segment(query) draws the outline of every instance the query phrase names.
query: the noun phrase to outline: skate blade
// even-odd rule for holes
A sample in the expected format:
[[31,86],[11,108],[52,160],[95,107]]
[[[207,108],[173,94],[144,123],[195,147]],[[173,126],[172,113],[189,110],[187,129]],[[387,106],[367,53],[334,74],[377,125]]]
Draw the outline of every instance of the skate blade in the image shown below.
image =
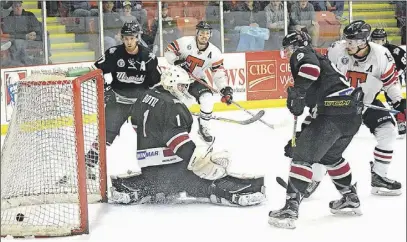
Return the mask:
[[294,229],[296,228],[295,223],[295,219],[288,219],[290,218],[281,219],[270,217],[269,218],[268,223],[273,226],[278,228],[289,229]]
[[386,188],[376,187],[372,187],[371,192],[371,194],[375,195],[384,196],[398,196],[402,194],[402,193],[401,189],[394,190],[390,190]]
[[356,208],[350,208],[336,209],[332,209],[330,210],[332,214],[338,215],[351,216],[359,216],[363,215],[362,211],[361,211],[360,207]]

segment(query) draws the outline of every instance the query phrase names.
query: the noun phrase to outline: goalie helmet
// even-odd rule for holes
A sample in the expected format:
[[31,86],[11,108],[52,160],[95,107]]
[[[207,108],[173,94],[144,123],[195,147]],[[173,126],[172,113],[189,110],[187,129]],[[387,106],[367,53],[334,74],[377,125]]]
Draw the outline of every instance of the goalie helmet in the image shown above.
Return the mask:
[[166,68],[161,68],[163,69],[161,77],[161,80],[160,84],[162,85],[164,89],[168,91],[176,97],[181,100],[184,98],[187,93],[189,86],[193,81],[194,80],[191,80],[188,74],[184,69],[179,66],[174,65]]

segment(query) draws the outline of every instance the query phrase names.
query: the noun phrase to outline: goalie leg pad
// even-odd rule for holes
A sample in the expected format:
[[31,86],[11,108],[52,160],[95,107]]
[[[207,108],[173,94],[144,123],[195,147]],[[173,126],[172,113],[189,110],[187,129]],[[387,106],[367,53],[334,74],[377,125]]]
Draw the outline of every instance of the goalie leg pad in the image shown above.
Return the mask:
[[260,177],[251,179],[244,179],[228,176],[221,179],[214,181],[210,187],[210,201],[214,203],[231,206],[247,206],[256,205],[262,203],[265,199],[265,194],[264,177]]
[[[143,183],[141,177],[137,177],[141,175],[141,171],[140,173],[133,173],[129,176],[122,177],[118,176],[111,176],[112,187],[111,188],[111,195],[109,199],[109,203],[124,204],[129,204],[133,203],[140,204],[150,202],[152,196],[144,196],[142,193]],[[136,186],[134,182],[137,178],[140,180],[139,185]],[[139,189],[136,187],[138,186],[141,188]]]

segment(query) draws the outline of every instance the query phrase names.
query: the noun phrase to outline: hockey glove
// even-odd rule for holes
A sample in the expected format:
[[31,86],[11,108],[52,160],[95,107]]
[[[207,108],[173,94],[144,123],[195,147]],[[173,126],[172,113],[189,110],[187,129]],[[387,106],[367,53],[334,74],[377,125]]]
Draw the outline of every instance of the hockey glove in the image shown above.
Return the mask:
[[305,90],[302,89],[297,87],[288,87],[287,92],[287,107],[292,114],[296,116],[300,116],[303,112],[306,105],[305,98],[305,94],[306,96]]
[[399,122],[406,122],[406,99],[402,99],[402,100],[397,102],[393,104],[394,109],[400,112],[396,116],[396,120]]
[[114,99],[114,93],[110,84],[106,84],[105,82],[104,87],[104,100],[105,104],[113,97]]
[[402,135],[406,133],[406,117],[407,113],[406,108],[406,99],[402,99],[402,100],[393,104],[393,108],[398,111],[400,112],[398,113],[397,113],[395,117],[397,122],[399,134]]
[[187,73],[190,73],[190,71],[188,63],[184,60],[178,60],[174,62],[174,65],[177,65],[184,69]]
[[[289,157],[287,158],[292,158],[293,149],[292,144],[292,140],[290,139],[287,144],[284,148],[284,156]],[[296,138],[298,138],[300,136],[301,132],[296,132]]]
[[230,87],[228,86],[220,90],[220,92],[222,95],[221,101],[226,104],[229,105],[232,103],[233,97],[233,89]]

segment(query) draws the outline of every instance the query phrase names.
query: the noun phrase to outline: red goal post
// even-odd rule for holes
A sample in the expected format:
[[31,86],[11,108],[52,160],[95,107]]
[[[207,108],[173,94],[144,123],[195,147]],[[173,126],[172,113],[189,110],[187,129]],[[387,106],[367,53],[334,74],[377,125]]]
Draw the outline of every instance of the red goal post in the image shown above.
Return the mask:
[[[105,132],[104,95],[104,82],[102,72],[98,69],[76,78],[67,77],[66,73],[47,73],[33,74],[17,83],[16,101],[6,137],[3,144],[1,156],[1,236],[11,235],[15,237],[32,236],[46,237],[51,236],[63,236],[89,233],[88,208],[88,203],[107,202],[106,148]],[[88,167],[85,162],[85,156],[90,149],[99,150],[99,156],[90,158],[94,168]],[[95,173],[91,179],[86,173]]]

